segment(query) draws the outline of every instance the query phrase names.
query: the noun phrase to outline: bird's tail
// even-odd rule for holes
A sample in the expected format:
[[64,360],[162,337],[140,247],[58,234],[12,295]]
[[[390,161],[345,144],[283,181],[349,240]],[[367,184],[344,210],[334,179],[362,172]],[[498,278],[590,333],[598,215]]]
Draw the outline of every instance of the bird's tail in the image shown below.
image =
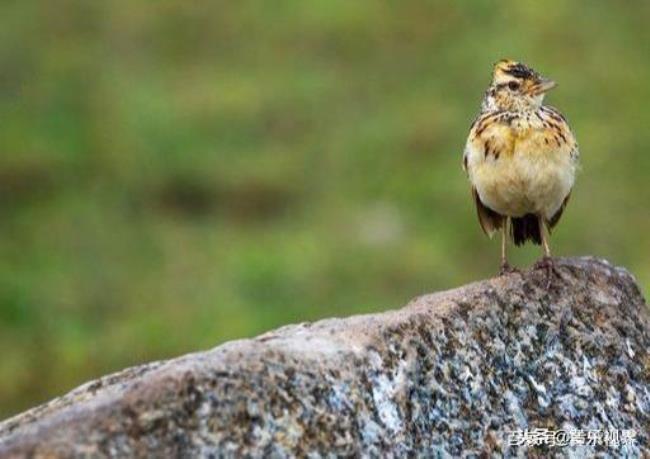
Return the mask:
[[512,238],[516,246],[524,244],[527,240],[531,240],[535,244],[540,245],[542,241],[541,236],[541,230],[537,216],[531,214],[527,214],[522,217],[516,218],[512,218],[511,231]]

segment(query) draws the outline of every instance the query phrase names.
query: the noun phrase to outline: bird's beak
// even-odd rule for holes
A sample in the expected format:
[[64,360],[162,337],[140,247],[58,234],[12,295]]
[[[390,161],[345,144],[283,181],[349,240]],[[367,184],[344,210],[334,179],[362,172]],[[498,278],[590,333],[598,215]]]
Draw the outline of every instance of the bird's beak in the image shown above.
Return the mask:
[[542,94],[552,89],[557,85],[555,81],[548,79],[544,78],[540,78],[533,87],[533,91],[534,95]]

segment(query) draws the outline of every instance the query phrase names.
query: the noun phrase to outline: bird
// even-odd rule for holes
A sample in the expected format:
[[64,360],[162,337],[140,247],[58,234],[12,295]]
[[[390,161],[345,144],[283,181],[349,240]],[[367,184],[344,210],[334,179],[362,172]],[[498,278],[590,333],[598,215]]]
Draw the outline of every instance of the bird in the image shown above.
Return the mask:
[[551,231],[558,223],[567,205],[574,184],[580,156],[577,141],[565,117],[556,109],[543,103],[546,93],[557,86],[554,81],[544,77],[527,65],[510,59],[502,59],[494,64],[491,83],[484,95],[479,112],[471,126],[464,150],[462,164],[471,185],[471,192],[476,208],[479,224],[490,238],[501,229],[501,253],[500,274],[518,271],[508,263],[507,250],[509,238],[517,247],[529,241],[542,247],[544,256],[534,264],[536,268],[546,269],[549,278],[556,269],[551,252],[549,240]]

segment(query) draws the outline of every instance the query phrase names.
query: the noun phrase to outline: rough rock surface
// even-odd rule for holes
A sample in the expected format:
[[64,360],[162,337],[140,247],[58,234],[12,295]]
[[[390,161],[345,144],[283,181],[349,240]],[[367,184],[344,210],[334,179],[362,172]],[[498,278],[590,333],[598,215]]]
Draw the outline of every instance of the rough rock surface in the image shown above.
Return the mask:
[[[648,309],[630,273],[594,258],[559,259],[560,278],[547,291],[542,271],[513,274],[418,298],[398,311],[288,326],[250,340],[230,342],[212,350],[136,367],[89,383],[61,397],[0,424],[0,457],[46,456],[51,457],[105,456],[120,457],[322,456],[326,455],[403,456],[409,454],[440,457],[479,456],[483,453],[499,456],[638,457],[650,454],[650,322]],[[606,444],[509,446],[509,432],[527,429],[633,430],[637,435],[627,446]]]

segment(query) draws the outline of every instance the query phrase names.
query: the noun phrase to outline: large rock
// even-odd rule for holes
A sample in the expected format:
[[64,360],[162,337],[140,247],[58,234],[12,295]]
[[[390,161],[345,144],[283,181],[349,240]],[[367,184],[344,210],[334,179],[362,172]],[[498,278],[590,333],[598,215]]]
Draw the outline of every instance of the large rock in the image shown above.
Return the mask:
[[[592,258],[558,260],[560,275],[547,290],[543,271],[533,271],[491,279],[450,291],[419,297],[401,310],[285,327],[253,339],[231,342],[209,351],[136,367],[90,382],[66,395],[0,424],[0,457],[140,456],[171,457],[334,455],[403,456],[409,453],[441,457],[472,453],[560,455],[580,457],[628,455],[632,458],[650,454],[650,325],[648,309],[632,276],[622,269]],[[544,436],[542,445],[530,448],[521,430],[535,428],[567,431],[575,429],[572,446],[552,445],[551,439]],[[593,430],[622,430],[628,445],[599,444]]]

